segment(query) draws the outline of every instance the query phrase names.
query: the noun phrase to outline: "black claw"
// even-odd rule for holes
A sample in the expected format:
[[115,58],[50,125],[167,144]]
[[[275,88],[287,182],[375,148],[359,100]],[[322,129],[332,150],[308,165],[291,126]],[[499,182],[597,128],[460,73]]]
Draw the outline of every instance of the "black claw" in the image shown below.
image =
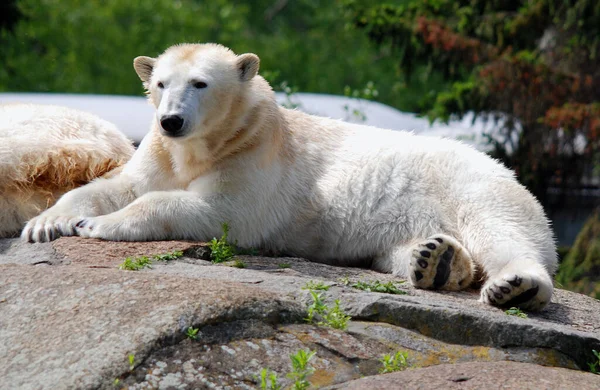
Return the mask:
[[427,268],[428,266],[428,262],[423,259],[419,259],[417,262],[421,268]]
[[512,307],[521,305],[522,304],[530,300],[536,296],[539,290],[539,286],[536,286],[536,287],[529,289],[508,301],[502,306],[505,306]]
[[421,251],[420,254],[422,256],[425,258],[429,258],[431,257],[431,253],[428,251]]
[[437,248],[435,244],[431,243],[427,243],[426,246],[427,248],[431,250],[435,250]]
[[516,277],[512,280],[508,280],[507,282],[513,286],[516,287],[520,286],[522,282],[522,278],[518,276],[514,276]]
[[503,297],[503,295],[499,293],[495,292],[493,292],[495,298],[498,299],[502,299]]
[[500,290],[505,294],[511,293],[510,292],[511,290],[509,288],[505,287],[500,287]]
[[423,278],[423,274],[419,271],[415,271],[414,273],[416,281],[419,281]]
[[438,237],[437,238],[433,238],[440,243],[443,243],[443,239]]
[[75,226],[79,228],[81,228],[85,227],[85,226],[87,222],[86,220],[80,220]]

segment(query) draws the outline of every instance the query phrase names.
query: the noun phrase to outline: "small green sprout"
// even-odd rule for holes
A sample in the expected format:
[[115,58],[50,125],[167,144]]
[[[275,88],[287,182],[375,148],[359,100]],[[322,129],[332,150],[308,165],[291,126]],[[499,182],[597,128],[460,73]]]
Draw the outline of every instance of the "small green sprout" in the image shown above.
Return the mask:
[[268,368],[263,368],[260,373],[260,390],[281,390],[282,386],[278,382],[277,374],[274,372],[269,372]]
[[223,223],[222,226],[223,234],[220,239],[213,238],[209,243],[209,247],[211,251],[210,258],[213,263],[221,263],[227,261],[235,255],[235,251],[233,246],[228,243],[228,239],[229,227],[227,223]]
[[346,330],[348,321],[352,318],[341,309],[339,300],[334,300],[334,306],[332,309],[322,301],[323,294],[312,290],[310,292],[313,302],[308,307],[308,316],[304,319],[310,323],[315,323],[315,314],[322,318],[322,321],[319,321],[315,324],[322,326],[328,326],[337,329]]
[[596,358],[596,361],[589,363],[588,364],[591,373],[592,372],[594,374],[600,375],[600,369],[599,371],[600,361],[600,352],[596,351],[597,350],[592,350],[593,353]]
[[290,355],[290,357],[292,364],[292,371],[287,375],[290,379],[294,381],[292,389],[297,390],[304,390],[309,388],[311,384],[306,378],[314,372],[314,368],[308,366],[309,361],[315,356],[316,352],[308,350],[299,350],[296,354]]
[[242,261],[238,260],[236,260],[231,263],[231,267],[238,268],[246,268],[246,264]]
[[526,313],[525,313],[520,309],[516,307],[511,307],[511,308],[505,311],[505,314],[512,316],[515,316],[521,318],[526,318],[528,317]]
[[120,382],[120,378],[115,378],[113,382],[114,387],[115,386],[119,386]]
[[196,340],[197,340],[197,335],[199,331],[199,329],[198,328],[188,327],[187,331],[186,332],[186,336],[191,339]]
[[387,373],[404,370],[407,366],[408,353],[406,352],[398,351],[395,355],[387,354],[383,356],[380,360],[383,364],[383,368],[380,371],[381,374]]
[[374,292],[403,295],[408,293],[407,292],[398,288],[395,283],[390,281],[386,283],[383,283],[379,281],[374,281],[370,282],[366,281],[359,281],[351,285],[351,287],[369,292]]
[[[334,307],[329,309],[325,315],[324,318],[324,324],[331,327],[335,329],[346,330],[348,322],[351,318],[351,316],[347,315],[340,306],[340,301],[335,299],[334,303]],[[322,325],[323,323],[318,323]]]
[[129,354],[128,357],[129,364],[130,370],[132,372],[135,367],[135,358],[134,354]]
[[183,256],[183,251],[174,251],[174,252],[163,254],[158,255],[154,255],[152,258],[155,260],[160,261],[167,261],[174,260]]
[[325,291],[329,290],[330,286],[329,285],[325,285],[323,282],[319,281],[316,282],[311,280],[312,281],[307,282],[302,288],[304,290],[321,290]]
[[119,269],[133,271],[137,271],[144,268],[151,268],[151,261],[147,256],[143,256],[137,258],[127,257],[121,265],[119,265]]
[[290,268],[292,266],[288,263],[280,263],[279,262],[278,267],[282,269]]

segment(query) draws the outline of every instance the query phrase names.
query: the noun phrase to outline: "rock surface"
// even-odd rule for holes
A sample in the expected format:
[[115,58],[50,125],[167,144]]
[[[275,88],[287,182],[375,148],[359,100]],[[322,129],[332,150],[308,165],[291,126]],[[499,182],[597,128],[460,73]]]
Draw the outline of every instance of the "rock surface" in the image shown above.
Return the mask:
[[[239,256],[246,269],[215,265],[206,260],[207,250],[197,243],[172,241],[140,243],[105,242],[71,237],[44,244],[28,244],[12,238],[0,241],[0,388],[47,389],[78,388],[256,388],[262,367],[277,373],[280,385],[289,386],[290,356],[301,349],[317,351],[310,365],[316,370],[309,379],[314,386],[359,386],[352,380],[365,376],[369,387],[391,386],[397,376],[405,388],[431,388],[443,383],[443,373],[458,367],[468,373],[478,373],[476,381],[445,383],[452,388],[524,388],[509,380],[513,372],[523,372],[528,378],[567,378],[580,389],[600,387],[600,376],[558,368],[585,369],[594,360],[593,349],[600,350],[600,300],[557,289],[552,303],[541,313],[529,313],[528,319],[508,316],[502,310],[479,304],[477,291],[446,293],[417,290],[389,275],[362,269],[332,267],[294,258]],[[346,331],[304,323],[307,305],[313,301],[304,288],[310,280],[330,287],[321,294],[330,307],[335,299],[353,318]],[[137,271],[118,270],[125,257],[151,256],[182,250],[185,256],[171,261],[154,261],[152,267]],[[410,370],[387,375],[377,375],[382,367],[381,356],[406,350]],[[362,291],[351,287],[355,281],[393,281],[404,294],[396,295]],[[198,329],[195,341],[185,335],[189,328]],[[130,354],[135,363],[130,367]]]

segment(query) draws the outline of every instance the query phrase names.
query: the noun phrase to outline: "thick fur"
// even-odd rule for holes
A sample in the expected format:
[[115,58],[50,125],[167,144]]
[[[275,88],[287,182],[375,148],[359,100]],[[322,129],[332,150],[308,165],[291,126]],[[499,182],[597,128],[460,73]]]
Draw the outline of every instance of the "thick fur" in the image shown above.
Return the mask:
[[[158,58],[137,57],[133,65],[148,90],[150,100],[157,110],[155,124],[121,174],[110,179],[101,179],[66,194],[54,207],[29,222],[22,236],[31,241],[44,241],[61,234],[125,241],[172,239],[206,240],[219,235],[222,222],[230,223],[230,238],[242,246],[272,248],[320,262],[345,266],[371,266],[376,269],[409,278],[419,288],[461,290],[471,285],[477,268],[487,277],[480,296],[483,302],[500,305],[515,305],[535,310],[543,309],[552,296],[552,275],[557,263],[553,237],[543,210],[531,194],[516,181],[513,173],[489,157],[459,142],[350,124],[277,107],[271,87],[258,75],[258,57],[252,54],[238,56],[222,46],[185,44],[172,47]],[[173,114],[183,118],[183,126],[175,136],[159,124]],[[195,88],[202,81],[207,87]]]
[[48,105],[18,104],[0,105],[0,237],[18,236],[26,222],[54,204],[59,197],[71,189],[83,185],[123,164],[132,156],[134,149],[131,143],[110,123],[90,114],[68,108]]

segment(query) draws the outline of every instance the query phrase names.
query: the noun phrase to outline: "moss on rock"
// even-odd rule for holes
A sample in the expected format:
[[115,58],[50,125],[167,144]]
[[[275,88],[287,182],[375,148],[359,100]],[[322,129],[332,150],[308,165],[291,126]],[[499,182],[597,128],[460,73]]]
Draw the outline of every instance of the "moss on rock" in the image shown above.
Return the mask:
[[563,287],[569,290],[581,293],[600,299],[600,209],[597,209],[584,225],[577,237],[575,243],[562,262],[558,273],[556,279]]

